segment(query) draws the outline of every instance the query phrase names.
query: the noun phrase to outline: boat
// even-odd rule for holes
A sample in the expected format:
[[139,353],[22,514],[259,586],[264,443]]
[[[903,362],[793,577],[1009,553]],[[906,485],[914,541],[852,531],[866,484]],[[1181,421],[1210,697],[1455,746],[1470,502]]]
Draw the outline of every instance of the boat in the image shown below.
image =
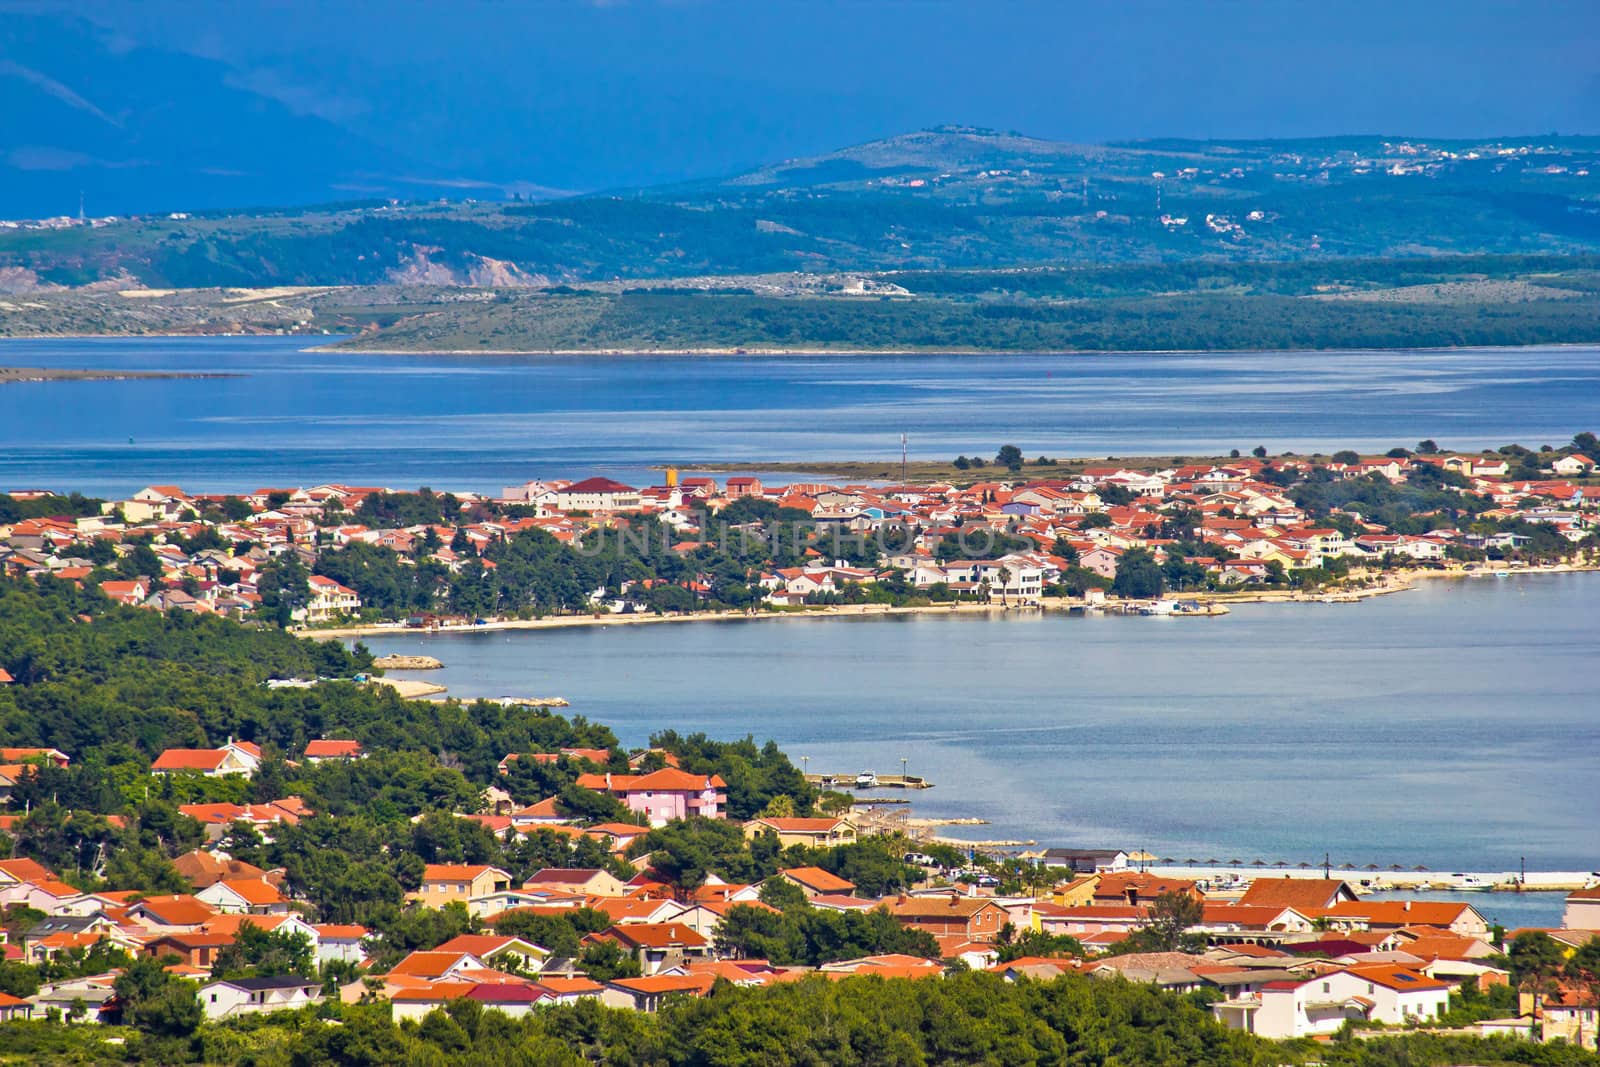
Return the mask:
[[1145,615],[1158,616],[1173,615],[1177,610],[1177,602],[1170,600],[1156,600],[1140,607],[1140,613]]
[[1461,892],[1489,892],[1493,886],[1472,875],[1458,873],[1450,875],[1451,881],[1447,887],[1450,891]]
[[863,771],[856,776],[855,783],[855,787],[859,789],[868,789],[875,788],[879,784],[876,775],[870,771]]

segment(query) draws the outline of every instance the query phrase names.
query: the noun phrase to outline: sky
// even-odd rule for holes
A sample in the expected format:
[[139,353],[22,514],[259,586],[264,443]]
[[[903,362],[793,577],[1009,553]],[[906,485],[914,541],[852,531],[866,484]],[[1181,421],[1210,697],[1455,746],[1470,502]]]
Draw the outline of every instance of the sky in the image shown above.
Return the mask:
[[[321,3],[308,0],[0,0],[0,11],[60,13],[92,19],[118,48],[155,48],[221,63],[230,86],[266,97],[430,169],[435,176],[585,191],[710,177],[941,123],[971,124],[1083,142],[1154,137],[1286,137],[1346,133],[1384,133],[1439,137],[1551,132],[1600,134],[1600,2],[1441,0],[1073,2],[806,0],[556,0],[524,3],[448,0]],[[72,71],[49,73],[70,86]]]

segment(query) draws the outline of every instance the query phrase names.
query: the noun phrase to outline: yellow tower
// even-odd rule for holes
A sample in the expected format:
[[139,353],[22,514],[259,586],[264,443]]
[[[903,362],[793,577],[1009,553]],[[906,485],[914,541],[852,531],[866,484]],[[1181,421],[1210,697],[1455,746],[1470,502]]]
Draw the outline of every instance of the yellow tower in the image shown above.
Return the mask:
[[668,467],[666,470],[666,487],[671,488],[675,488],[678,483],[678,470],[674,467]]

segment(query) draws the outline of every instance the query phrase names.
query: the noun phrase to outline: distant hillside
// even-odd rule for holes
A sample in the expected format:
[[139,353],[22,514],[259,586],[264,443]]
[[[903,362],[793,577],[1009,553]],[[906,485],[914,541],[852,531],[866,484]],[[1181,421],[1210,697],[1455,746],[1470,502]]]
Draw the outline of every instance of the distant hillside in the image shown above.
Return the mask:
[[119,220],[102,226],[0,231],[0,287],[14,291],[106,281],[159,287],[388,284],[401,283],[533,287],[604,280],[785,272],[1000,268],[1031,264],[1296,261],[1341,257],[1408,257],[1470,253],[1567,254],[1600,251],[1600,139],[1549,138],[1439,143],[1375,137],[1273,142],[1159,142],[1097,146],[1061,144],[992,131],[947,127],[872,142],[715,181],[532,204],[363,203],[334,208]]
[[96,286],[0,298],[0,336],[285,333],[348,335],[344,347],[386,351],[635,352],[694,351],[982,351],[991,352],[1388,348],[1600,342],[1600,255],[1582,256],[1472,256],[1308,260],[1286,264],[1209,261],[1027,269],[745,275],[517,288],[473,288],[443,285],[244,289],[113,290]]

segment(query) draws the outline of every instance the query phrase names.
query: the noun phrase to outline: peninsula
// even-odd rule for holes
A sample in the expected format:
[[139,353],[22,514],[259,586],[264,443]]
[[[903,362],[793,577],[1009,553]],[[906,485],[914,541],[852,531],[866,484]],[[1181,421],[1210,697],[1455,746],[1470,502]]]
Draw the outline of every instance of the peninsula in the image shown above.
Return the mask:
[[1160,612],[1221,613],[1218,601],[1302,596],[1357,598],[1402,589],[1415,577],[1505,567],[1586,567],[1600,558],[1600,440],[1585,430],[1564,447],[1537,451],[1516,444],[1480,453],[1449,453],[1430,440],[1382,454],[1268,455],[1265,447],[1225,457],[1063,462],[1004,445],[991,456],[963,455],[894,480],[892,465],[843,468],[879,481],[766,485],[758,476],[664,473],[661,485],[636,487],[605,478],[532,480],[491,495],[326,484],[239,494],[194,494],[172,485],[152,485],[122,500],[100,501],[37,490],[0,497],[0,557],[12,570],[69,579],[128,605],[267,620],[279,626],[326,627],[347,635],[398,624],[431,630],[455,626],[546,626],[626,619],[759,617],[824,610],[928,610],[1103,606]]

